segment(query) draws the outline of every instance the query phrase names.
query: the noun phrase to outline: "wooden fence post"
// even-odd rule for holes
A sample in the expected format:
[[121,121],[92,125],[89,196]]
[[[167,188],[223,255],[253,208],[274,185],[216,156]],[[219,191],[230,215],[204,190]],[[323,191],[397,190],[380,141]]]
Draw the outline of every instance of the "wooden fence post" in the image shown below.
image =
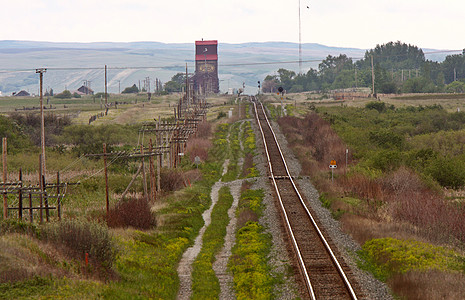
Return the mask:
[[[4,188],[6,191],[7,173],[7,139],[6,137],[2,139],[2,152],[3,172],[3,178]],[[7,195],[5,192],[3,195],[3,218],[6,219],[8,218],[8,206]]]
[[57,210],[58,218],[61,222],[61,206],[60,189],[60,174],[61,173],[57,172]]
[[144,156],[143,145],[141,145],[141,149],[142,163],[142,173],[143,181],[144,197],[147,201],[148,199],[148,192],[146,178],[145,167],[144,160]]
[[150,154],[149,158],[150,176],[150,186],[151,196],[151,200],[155,200],[156,196],[156,193],[155,188],[156,190],[155,183],[155,173],[154,169],[153,150],[152,140],[150,137],[149,144],[149,150]]
[[23,206],[22,189],[23,184],[22,183],[22,168],[20,168],[19,171],[19,187],[20,187],[18,192],[19,200],[18,209],[19,207],[18,217],[21,221],[22,220]]
[[43,167],[42,169],[43,158],[43,154],[39,154],[39,179],[40,195],[39,199],[40,199],[39,207],[39,211],[40,223],[43,223],[43,209],[42,211],[43,205],[44,188],[43,184],[42,175]]
[[109,196],[108,177],[107,169],[106,150],[106,143],[104,143],[103,146],[103,152],[104,164],[105,182],[106,200],[106,211],[108,217],[109,209]]

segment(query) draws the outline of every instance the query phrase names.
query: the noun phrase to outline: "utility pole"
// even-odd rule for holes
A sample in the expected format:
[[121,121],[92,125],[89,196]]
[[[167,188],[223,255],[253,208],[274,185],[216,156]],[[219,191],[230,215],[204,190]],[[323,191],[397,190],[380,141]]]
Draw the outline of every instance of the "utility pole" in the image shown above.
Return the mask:
[[122,93],[120,91],[120,80],[117,80],[119,85],[118,84],[119,87],[118,94]]
[[47,69],[45,68],[38,68],[40,69],[36,69],[36,73],[39,73],[40,79],[40,104],[41,124],[41,142],[42,158],[41,162],[42,162],[40,167],[43,175],[45,176],[46,169],[45,150],[45,140],[44,119],[44,114],[43,107],[44,109],[43,102],[43,73],[45,73]]
[[298,10],[299,29],[299,74],[302,74],[302,53],[301,36],[301,15],[300,0],[297,1],[299,1]]
[[107,108],[107,65],[105,65],[105,108]]

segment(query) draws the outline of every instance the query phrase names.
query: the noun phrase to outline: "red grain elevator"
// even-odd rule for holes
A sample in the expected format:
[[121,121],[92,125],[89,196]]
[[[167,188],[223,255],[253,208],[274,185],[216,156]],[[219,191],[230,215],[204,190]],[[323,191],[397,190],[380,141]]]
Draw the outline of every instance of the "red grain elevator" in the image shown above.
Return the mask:
[[218,40],[203,40],[201,41],[196,41],[195,44],[196,51],[195,52],[195,65],[194,88],[197,92],[201,94],[207,93],[219,93],[218,63]]

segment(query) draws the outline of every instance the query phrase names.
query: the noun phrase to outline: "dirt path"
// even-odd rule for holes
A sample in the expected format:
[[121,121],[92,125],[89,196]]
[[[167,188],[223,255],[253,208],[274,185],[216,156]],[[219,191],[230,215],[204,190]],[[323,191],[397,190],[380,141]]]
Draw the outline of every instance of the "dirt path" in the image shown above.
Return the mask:
[[[216,260],[213,264],[213,269],[220,283],[221,290],[219,299],[229,300],[235,298],[233,287],[233,277],[227,270],[227,265],[232,252],[232,248],[235,243],[236,221],[236,217],[235,213],[238,205],[241,191],[242,182],[244,179],[237,180],[230,182],[222,182],[221,179],[213,185],[210,196],[212,201],[211,206],[202,214],[205,224],[200,230],[198,235],[194,241],[194,245],[185,251],[177,269],[180,280],[180,286],[177,299],[183,300],[191,298],[192,290],[192,265],[202,248],[202,241],[205,230],[211,222],[211,213],[214,206],[218,200],[218,191],[224,186],[229,186],[233,197],[233,201],[232,205],[228,211],[230,221],[226,229],[225,241],[223,247],[216,256]],[[242,139],[244,122],[242,121],[240,125],[240,132],[239,139],[241,151],[243,147]],[[226,159],[223,166],[222,176],[226,174],[230,159]],[[238,160],[239,169],[242,169],[244,159],[241,156]],[[229,139],[229,133],[227,138]]]
[[225,186],[229,186],[232,195],[234,199],[232,205],[228,211],[228,214],[230,221],[226,229],[226,234],[223,248],[221,250],[217,255],[213,265],[213,269],[219,281],[221,290],[219,299],[224,300],[235,299],[233,287],[233,277],[227,270],[227,265],[232,252],[232,248],[235,243],[235,235],[237,222],[235,213],[238,205],[240,196],[242,183],[243,179],[223,184]]
[[[211,222],[211,214],[214,207],[218,200],[218,193],[220,189],[224,184],[221,179],[213,185],[211,192],[211,198],[212,202],[210,207],[202,214],[204,221],[204,226],[200,229],[199,233],[194,242],[194,245],[188,248],[184,253],[178,266],[177,270],[180,281],[180,287],[178,293],[177,299],[183,300],[190,299],[192,292],[192,280],[191,276],[192,272],[192,265],[200,251],[202,247],[203,241],[203,236],[206,229]],[[223,175],[225,174],[229,163],[229,159],[226,159],[223,165]]]

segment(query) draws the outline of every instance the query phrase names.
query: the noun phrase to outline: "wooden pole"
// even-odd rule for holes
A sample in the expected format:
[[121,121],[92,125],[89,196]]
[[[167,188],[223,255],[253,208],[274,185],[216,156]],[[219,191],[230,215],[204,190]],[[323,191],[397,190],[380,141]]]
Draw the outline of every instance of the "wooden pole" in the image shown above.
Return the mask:
[[39,211],[40,223],[43,223],[43,209],[42,211],[43,205],[43,200],[44,190],[42,177],[43,173],[42,171],[44,170],[42,168],[43,164],[43,157],[41,153],[39,156],[39,183],[40,191],[41,191],[39,199],[40,199],[39,207]]
[[49,222],[49,212],[48,197],[46,193],[46,183],[45,176],[46,175],[42,174],[42,180],[44,196],[44,200],[46,216],[46,221]]
[[61,220],[61,205],[60,188],[60,174],[61,173],[57,172],[57,209],[58,219]]
[[[3,183],[7,183],[7,139],[6,137],[2,139],[2,153],[3,171]],[[7,195],[8,194],[4,193],[3,198],[3,218],[6,219],[8,218],[8,206]]]
[[40,105],[41,125],[41,146],[42,156],[41,165],[40,167],[43,174],[45,175],[46,171],[45,149],[45,138],[44,119],[44,115],[43,94],[43,75],[46,71],[47,70],[42,68],[40,69],[36,69],[36,73],[39,73],[40,85]]
[[153,156],[152,154],[153,150],[152,139],[150,139],[149,142],[149,149],[150,155],[149,159],[150,175],[150,183],[151,199],[149,199],[155,201],[156,195],[155,177],[154,164]]
[[135,180],[141,171],[142,169],[142,164],[141,164],[137,171],[131,180],[127,187],[123,193],[121,197],[121,199],[122,201],[129,190]]
[[107,65],[105,65],[105,106],[107,109]]
[[143,145],[141,145],[142,164],[142,173],[143,181],[144,197],[147,201],[148,199],[148,191],[146,179],[145,167],[144,163],[143,150]]
[[109,195],[108,176],[107,168],[106,149],[106,143],[104,143],[103,146],[104,167],[105,179],[105,183],[106,201],[106,211],[108,217],[109,209]]
[[20,188],[18,194],[19,200],[18,209],[19,207],[18,217],[21,221],[22,220],[23,206],[22,189],[22,168],[20,168],[19,171],[19,186]]
[[32,195],[33,194],[29,193],[29,209],[30,221],[32,224],[33,220],[33,209],[32,206],[33,208],[32,204],[33,206],[32,199]]

